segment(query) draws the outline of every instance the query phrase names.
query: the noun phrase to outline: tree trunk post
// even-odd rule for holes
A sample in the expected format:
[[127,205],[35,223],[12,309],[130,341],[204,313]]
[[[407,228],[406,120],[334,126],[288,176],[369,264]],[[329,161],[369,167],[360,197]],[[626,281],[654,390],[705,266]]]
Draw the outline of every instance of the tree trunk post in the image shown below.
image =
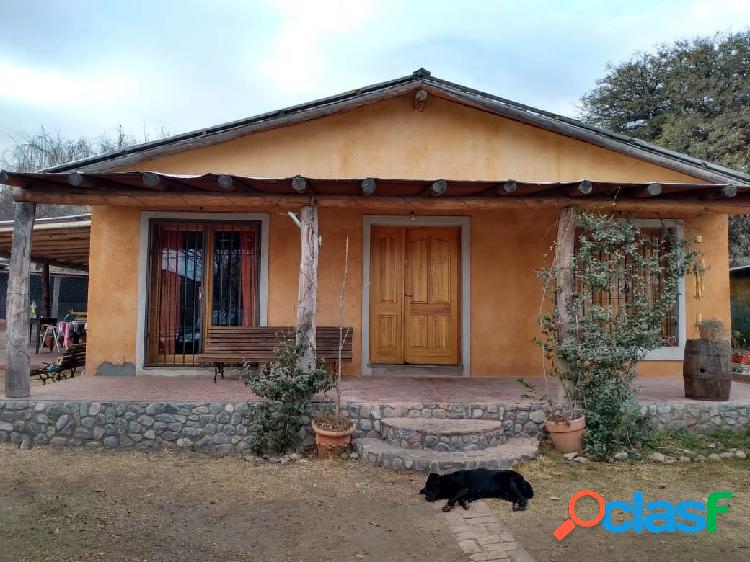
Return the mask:
[[296,326],[296,344],[308,343],[308,346],[302,358],[301,368],[312,369],[315,363],[317,291],[318,277],[318,260],[320,243],[317,206],[313,205],[305,205],[301,211],[299,221],[301,240],[301,254]]
[[[574,257],[575,247],[575,232],[577,220],[575,206],[565,206],[560,211],[557,236],[555,248],[556,282],[556,304],[558,341],[563,342],[573,337],[572,320],[569,315],[568,304],[575,290],[575,281],[571,263]],[[560,389],[559,400],[570,400],[570,382],[565,377],[567,370],[567,366],[563,360],[558,357],[558,370],[561,375],[560,380]]]
[[45,317],[51,317],[50,296],[50,266],[46,262],[42,267],[41,283],[42,299],[42,315]]
[[28,348],[29,316],[29,298],[31,241],[36,207],[36,203],[20,203],[15,204],[15,216],[11,252],[7,293],[7,366],[5,376],[5,394],[7,398],[27,398],[30,394],[30,368]]

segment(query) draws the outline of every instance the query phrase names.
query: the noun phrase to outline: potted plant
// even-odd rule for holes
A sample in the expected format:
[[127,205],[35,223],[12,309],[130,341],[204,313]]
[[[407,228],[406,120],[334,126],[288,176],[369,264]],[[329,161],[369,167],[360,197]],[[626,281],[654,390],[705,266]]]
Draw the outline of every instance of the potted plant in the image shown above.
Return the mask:
[[335,404],[332,412],[328,409],[321,410],[314,418],[312,424],[319,456],[323,458],[329,458],[340,455],[349,447],[354,429],[354,423],[342,414],[341,401],[342,353],[346,340],[349,336],[349,327],[345,328],[343,319],[345,290],[348,278],[349,260],[349,240],[347,236],[345,248],[344,272],[339,299],[339,341],[335,380]]
[[[561,390],[560,395],[564,401],[560,404],[556,404],[550,397],[548,393],[541,397],[537,397],[535,385],[520,377],[517,381],[532,394],[523,394],[521,398],[529,398],[536,402],[545,401],[550,413],[544,423],[545,427],[556,450],[562,453],[580,452],[583,448],[583,436],[586,425],[585,415],[582,409],[575,407],[570,394],[571,386],[560,380]],[[548,373],[544,368],[545,387],[549,390]]]
[[714,318],[702,320],[697,323],[700,339],[717,341],[723,337],[725,332],[723,323],[719,320]]

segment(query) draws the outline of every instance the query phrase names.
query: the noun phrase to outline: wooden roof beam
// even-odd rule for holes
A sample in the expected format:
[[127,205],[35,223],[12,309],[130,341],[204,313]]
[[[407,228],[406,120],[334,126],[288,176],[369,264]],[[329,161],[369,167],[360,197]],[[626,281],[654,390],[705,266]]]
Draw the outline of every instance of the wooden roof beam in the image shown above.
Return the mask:
[[727,185],[697,186],[665,186],[664,192],[664,196],[677,199],[681,199],[694,198],[704,200],[709,200],[729,198],[735,198],[738,194],[737,186],[732,184]]
[[511,195],[516,193],[518,188],[516,180],[509,180],[500,185],[496,186],[495,191],[496,195]]
[[[30,259],[33,262],[41,265],[46,264],[52,266],[74,269],[89,272],[89,267],[87,263],[80,263],[63,260],[57,260],[52,258],[36,256],[32,255]],[[0,257],[10,258],[10,252],[0,250]]]
[[446,194],[448,189],[448,185],[446,179],[438,179],[428,186],[423,192],[425,194],[436,197]]
[[377,188],[376,178],[369,177],[362,180],[361,184],[362,194],[365,196],[370,196],[374,194]]
[[652,182],[647,185],[633,188],[625,190],[623,193],[627,196],[635,198],[644,198],[657,197],[661,195],[663,191],[663,188],[661,183]]
[[291,186],[294,191],[298,193],[302,193],[306,191],[309,187],[308,183],[306,179],[300,175],[297,175],[292,178]]
[[564,193],[569,197],[574,197],[588,196],[592,194],[593,190],[593,185],[591,181],[584,179],[576,186],[564,188]]
[[158,190],[162,191],[168,189],[168,183],[162,180],[159,174],[151,172],[145,172],[141,174],[142,185],[146,188],[154,190]]

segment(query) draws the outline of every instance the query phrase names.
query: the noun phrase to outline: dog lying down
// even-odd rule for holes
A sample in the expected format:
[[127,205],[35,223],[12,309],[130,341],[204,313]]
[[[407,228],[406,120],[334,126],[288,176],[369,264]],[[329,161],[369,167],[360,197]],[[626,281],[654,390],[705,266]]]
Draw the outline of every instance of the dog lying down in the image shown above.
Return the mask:
[[468,504],[473,501],[484,498],[498,498],[513,502],[513,511],[525,510],[529,499],[533,498],[533,487],[517,471],[509,470],[472,469],[474,470],[461,470],[441,476],[435,473],[430,473],[424,487],[420,492],[430,502],[442,499],[448,500],[443,508],[445,512],[451,511],[457,501],[464,509],[468,509]]

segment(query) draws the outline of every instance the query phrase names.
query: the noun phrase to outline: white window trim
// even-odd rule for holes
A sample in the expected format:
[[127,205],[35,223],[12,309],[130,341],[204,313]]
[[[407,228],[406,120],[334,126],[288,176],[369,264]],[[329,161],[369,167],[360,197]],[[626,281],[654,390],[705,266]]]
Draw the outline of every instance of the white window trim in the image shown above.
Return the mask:
[[143,211],[141,215],[140,230],[137,313],[136,356],[136,375],[176,375],[205,374],[205,370],[197,367],[160,366],[156,367],[145,367],[146,344],[145,337],[148,294],[147,288],[149,243],[150,237],[149,226],[151,219],[176,219],[188,221],[194,220],[199,221],[203,220],[227,222],[260,222],[261,227],[259,285],[259,325],[266,326],[268,319],[268,283],[269,213],[228,213],[188,212],[163,212]]
[[[651,351],[646,354],[643,360],[648,361],[682,361],[684,358],[684,349],[687,336],[686,315],[685,278],[684,276],[679,279],[678,313],[678,341],[679,345],[674,347],[661,347]],[[632,218],[618,219],[622,222],[626,222],[640,228],[673,228],[679,241],[684,238],[684,224],[682,220],[676,219],[654,219]]]
[[460,226],[461,264],[461,364],[463,371],[463,376],[469,376],[471,371],[471,261],[470,251],[471,247],[470,217],[462,216],[422,216],[396,215],[363,215],[363,277],[361,346],[362,352],[361,369],[362,375],[369,375],[373,373],[370,364],[369,335],[369,319],[371,226]]

